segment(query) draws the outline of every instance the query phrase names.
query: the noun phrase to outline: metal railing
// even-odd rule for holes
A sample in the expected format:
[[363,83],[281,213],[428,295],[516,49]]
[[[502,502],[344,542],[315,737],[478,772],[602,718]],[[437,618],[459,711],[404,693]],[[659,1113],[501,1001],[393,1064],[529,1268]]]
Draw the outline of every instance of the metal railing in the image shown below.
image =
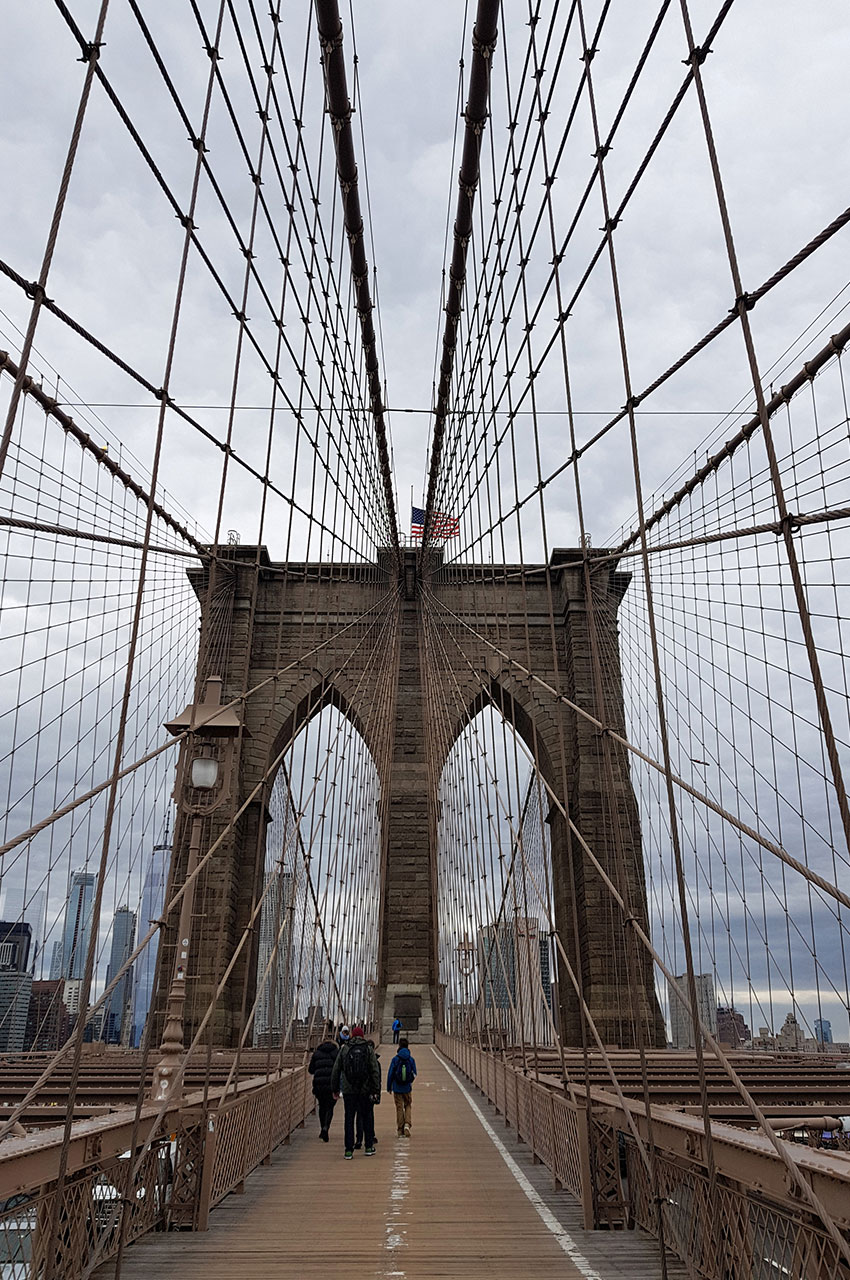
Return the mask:
[[46,1274],[49,1254],[55,1280],[86,1280],[99,1265],[115,1257],[121,1247],[152,1231],[207,1229],[209,1212],[232,1191],[242,1188],[247,1177],[302,1123],[315,1106],[304,1066],[244,1081],[224,1097],[222,1088],[187,1096],[166,1112],[128,1187],[128,1172],[144,1149],[159,1110],[151,1104],[143,1107],[137,1121],[134,1109],[74,1123],[67,1153],[67,1171],[57,1203],[58,1174],[63,1138],[61,1127],[7,1140],[0,1147],[0,1275],[6,1280],[38,1280]]
[[[574,1102],[555,1082],[536,1081],[499,1056],[438,1032],[437,1048],[483,1091],[538,1159],[552,1171],[556,1187],[569,1191],[582,1205],[585,1227],[630,1228],[637,1226],[656,1234],[655,1195],[661,1199],[666,1246],[700,1276],[710,1280],[763,1280],[780,1275],[799,1280],[850,1280],[850,1271],[822,1223],[800,1199],[772,1145],[763,1134],[725,1124],[712,1123],[713,1152],[718,1175],[716,1196],[710,1196],[702,1120],[668,1107],[652,1107],[658,1186],[654,1188],[623,1108],[615,1094],[591,1087],[589,1113],[584,1088],[573,1085]],[[841,1231],[850,1239],[850,1161],[844,1153],[792,1145],[793,1158]],[[645,1140],[648,1128],[644,1103],[628,1100],[631,1122]]]

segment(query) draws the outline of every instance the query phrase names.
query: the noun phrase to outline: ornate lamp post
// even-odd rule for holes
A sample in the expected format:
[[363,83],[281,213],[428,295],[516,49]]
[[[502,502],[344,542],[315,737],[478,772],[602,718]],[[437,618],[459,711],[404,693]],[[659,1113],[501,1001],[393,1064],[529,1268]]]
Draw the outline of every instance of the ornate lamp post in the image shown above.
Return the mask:
[[203,701],[189,704],[181,714],[164,726],[168,731],[177,735],[189,730],[191,735],[182,752],[173,794],[179,809],[192,818],[186,872],[186,886],[181,902],[175,958],[160,1049],[161,1058],[153,1073],[152,1097],[158,1101],[165,1099],[176,1089],[184,1046],[184,1024],[186,984],[195,891],[194,873],[198,866],[203,819],[218,809],[230,796],[235,743],[240,733],[248,736],[235,709],[220,709],[222,677],[212,676],[206,680]]
[[469,979],[474,969],[475,963],[475,949],[466,932],[456,948],[458,959],[459,969],[463,979],[463,1016],[462,1023],[468,1025],[470,1014],[469,987]]

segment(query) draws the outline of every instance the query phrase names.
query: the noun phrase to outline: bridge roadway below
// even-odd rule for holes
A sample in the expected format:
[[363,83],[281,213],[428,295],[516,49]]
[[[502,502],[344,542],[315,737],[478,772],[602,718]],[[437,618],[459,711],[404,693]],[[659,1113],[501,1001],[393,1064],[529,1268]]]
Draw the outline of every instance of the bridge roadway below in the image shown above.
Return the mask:
[[[550,1173],[533,1159],[486,1099],[429,1045],[413,1046],[419,1072],[414,1089],[411,1139],[397,1138],[393,1100],[385,1093],[376,1111],[377,1153],[368,1159],[360,1149],[350,1161],[343,1159],[342,1105],[338,1103],[328,1145],[319,1141],[316,1115],[247,1180],[244,1193],[231,1195],[211,1214],[208,1232],[150,1234],[129,1248],[123,1260],[121,1280],[269,1280],[273,1277],[320,1278],[336,1273],[387,1280],[516,1280],[521,1276],[579,1277],[585,1280],[659,1280],[662,1272],[656,1244],[639,1232],[590,1232],[583,1229],[579,1205],[567,1194],[553,1191]],[[673,1258],[667,1268],[671,1280],[687,1274]],[[393,1052],[390,1045],[379,1050],[384,1074]],[[113,1276],[113,1263],[94,1273],[101,1280]]]

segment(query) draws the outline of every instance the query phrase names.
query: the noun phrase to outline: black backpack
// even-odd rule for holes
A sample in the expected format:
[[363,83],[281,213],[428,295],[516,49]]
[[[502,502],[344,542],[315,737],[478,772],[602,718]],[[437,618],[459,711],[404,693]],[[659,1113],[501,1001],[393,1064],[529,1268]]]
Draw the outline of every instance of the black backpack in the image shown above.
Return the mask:
[[358,1038],[357,1042],[350,1045],[346,1054],[342,1069],[353,1092],[357,1094],[369,1092],[371,1087],[370,1080],[369,1048],[365,1042]]

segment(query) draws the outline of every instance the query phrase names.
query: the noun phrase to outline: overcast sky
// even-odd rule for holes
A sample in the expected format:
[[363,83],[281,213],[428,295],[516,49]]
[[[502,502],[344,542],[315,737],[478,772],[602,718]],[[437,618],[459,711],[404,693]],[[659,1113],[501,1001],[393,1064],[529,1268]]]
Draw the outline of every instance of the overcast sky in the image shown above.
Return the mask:
[[[354,38],[359,59],[355,127],[371,263],[375,266],[400,524],[406,531],[411,486],[421,502],[427,454],[446,227],[454,217],[460,57],[469,65],[471,18],[459,0],[433,0],[427,7],[387,0],[357,1],[342,11],[349,71]],[[850,16],[842,0],[736,0],[704,66],[705,83],[745,290],[757,287],[849,204],[846,130]],[[47,294],[158,387],[162,381],[183,229],[102,89],[94,85]],[[692,90],[617,229],[618,263],[634,388],[642,389],[728,312],[734,296],[695,99]],[[5,14],[0,165],[12,179],[0,212],[0,257],[28,280],[37,275],[84,72],[76,44],[55,5],[38,0]],[[638,417],[643,485],[649,504],[752,411],[752,388],[739,332],[734,329],[645,403]],[[150,471],[158,406],[144,390],[47,314],[40,322],[32,364],[90,430],[142,480]],[[751,316],[760,365],[778,386],[847,319],[848,233],[841,232],[756,307]],[[188,206],[195,152],[128,5],[111,0],[101,64],[182,209]],[[193,253],[177,342],[171,393],[219,440],[225,431],[238,328],[209,273]],[[604,261],[593,274],[566,328],[579,443],[625,401],[610,279]],[[303,138],[340,280],[348,289],[334,180],[322,118],[321,76],[309,5],[288,5],[282,26],[290,77],[276,76],[287,138],[304,68]],[[684,75],[687,50],[678,3],[673,4],[605,166],[613,204],[624,191]],[[215,526],[222,455],[168,414],[159,490],[207,535]],[[624,425],[589,452],[580,472],[588,529],[598,546],[632,525],[636,502]],[[209,64],[189,4],[142,7],[193,128],[199,130]],[[602,133],[607,130],[654,17],[647,6],[613,0],[593,68]],[[509,143],[506,67],[516,95],[528,43],[528,7],[508,4],[495,57],[490,134],[499,171]],[[217,90],[208,131],[209,161],[242,234],[248,234],[253,184]],[[241,456],[263,470],[271,383],[250,349],[242,357],[233,441]],[[590,117],[583,105],[553,188],[554,218],[562,235],[593,168]],[[202,242],[234,295],[241,287],[246,261],[205,179],[195,218]],[[537,383],[542,472],[556,469],[568,451],[562,371],[553,357]],[[221,41],[221,72],[253,156],[259,143],[259,122],[229,17]],[[252,543],[258,537],[258,486],[234,465],[225,488],[222,526]],[[578,532],[572,473],[566,473],[546,491],[548,545],[576,545]],[[309,506],[316,498],[303,462],[292,486],[293,418],[283,412],[276,423],[271,476]],[[30,301],[0,275],[0,345],[15,353]],[[552,100],[548,137],[558,137],[582,69],[572,36]],[[564,278],[576,281],[598,240],[603,216],[595,196],[577,230]],[[639,590],[624,610],[624,645],[644,675],[645,616]],[[69,486],[51,499],[54,518],[91,527],[102,521],[111,499],[79,511]],[[270,229],[257,231],[257,271],[276,299],[282,274]],[[507,554],[516,554],[520,533],[529,560],[543,552],[539,515],[531,510],[507,535]],[[287,550],[288,507],[272,496],[262,534],[275,556]],[[529,419],[519,418],[518,495],[534,485]],[[264,353],[277,337],[254,284],[246,306]],[[552,255],[544,236],[536,243],[528,278],[535,303]],[[831,802],[807,792],[800,801],[824,842]],[[65,454],[33,424],[27,443],[63,470]],[[717,4],[698,0],[690,5],[697,42],[715,17]],[[557,307],[549,296],[531,342],[538,350],[553,331]],[[280,233],[288,225],[280,190],[268,173],[263,184]],[[822,412],[829,422],[841,422],[840,387],[824,382]],[[70,5],[83,34],[90,37],[98,5],[89,0]],[[682,714],[681,755],[710,731]],[[479,194],[485,231],[494,215],[489,160]],[[701,608],[694,609],[678,637],[696,646]],[[766,764],[776,796],[793,761]],[[300,350],[303,329],[290,299],[286,330]],[[172,623],[174,646],[192,637],[189,613]],[[362,547],[352,517],[342,517],[337,537]],[[311,553],[343,557],[342,545],[312,538]],[[540,202],[540,162],[530,176],[528,214]],[[513,352],[522,340],[523,317],[517,310],[507,338]],[[307,547],[306,524],[294,522],[291,554]],[[255,67],[248,4],[236,5]],[[703,659],[729,668],[731,651],[747,640],[727,636],[725,656]],[[207,25],[214,24],[218,5],[208,0],[199,7]],[[292,286],[309,293],[293,251]],[[470,513],[458,549],[480,533]],[[298,380],[285,360],[287,392],[297,400]],[[822,769],[819,738],[802,751]],[[671,605],[666,621],[674,649],[678,613]],[[584,5],[589,30],[595,26],[601,5]],[[686,677],[671,666],[666,678],[679,690]],[[747,503],[732,503],[728,519],[742,519]],[[307,357],[313,387],[319,385],[316,357]],[[663,586],[677,581],[678,567],[667,566]],[[746,751],[738,740],[725,767]],[[764,817],[774,834],[783,817]],[[713,727],[732,717],[715,709]],[[838,730],[846,737],[846,698]]]

